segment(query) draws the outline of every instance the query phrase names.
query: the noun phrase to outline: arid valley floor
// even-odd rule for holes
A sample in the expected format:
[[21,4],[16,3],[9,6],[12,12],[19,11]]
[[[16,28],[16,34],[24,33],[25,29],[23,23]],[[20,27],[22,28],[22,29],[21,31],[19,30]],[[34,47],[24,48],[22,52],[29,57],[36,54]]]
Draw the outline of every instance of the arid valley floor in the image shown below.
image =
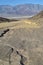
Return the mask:
[[[10,65],[43,65],[43,12],[42,12],[37,15],[29,19],[22,19],[16,22],[12,21],[14,22],[6,22],[0,23],[0,65],[9,65],[9,56],[11,52],[11,48],[13,48],[14,49],[12,54],[11,55],[10,61],[11,59]],[[8,32],[4,33],[6,29],[9,29]],[[5,34],[2,34],[3,33]]]

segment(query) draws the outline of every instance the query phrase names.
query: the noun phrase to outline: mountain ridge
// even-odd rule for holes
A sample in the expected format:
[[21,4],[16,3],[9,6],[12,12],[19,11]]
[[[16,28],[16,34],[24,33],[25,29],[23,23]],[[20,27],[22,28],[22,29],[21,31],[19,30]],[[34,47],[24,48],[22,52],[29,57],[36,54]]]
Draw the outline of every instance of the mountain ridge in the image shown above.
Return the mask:
[[6,17],[8,17],[6,16],[10,17],[23,16],[31,16],[36,14],[43,10],[43,5],[35,4],[22,4],[20,5],[13,6],[9,5],[0,5],[0,16],[3,17],[1,16]]

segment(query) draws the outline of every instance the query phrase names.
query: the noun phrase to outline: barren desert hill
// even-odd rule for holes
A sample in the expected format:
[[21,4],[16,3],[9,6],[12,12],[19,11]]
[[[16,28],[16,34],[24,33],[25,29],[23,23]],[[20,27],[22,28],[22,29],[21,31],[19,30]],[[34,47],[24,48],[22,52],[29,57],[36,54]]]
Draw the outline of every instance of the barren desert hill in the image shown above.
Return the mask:
[[0,22],[9,22],[10,20],[6,18],[2,17],[0,17]]
[[0,17],[0,23],[7,22],[12,22],[15,21],[13,22],[17,21],[16,22],[20,19],[15,18],[17,19],[13,18],[15,19],[10,18]]
[[30,18],[35,19],[36,19],[36,20],[40,18],[43,18],[43,11],[40,12],[34,16]]
[[42,25],[43,28],[43,11],[41,11],[41,12],[34,16],[29,19],[33,22],[40,23],[38,24]]
[[41,12],[30,18],[30,20],[34,20],[32,21],[37,20],[36,22],[40,19],[41,20],[42,19],[43,21],[43,11],[41,11]]

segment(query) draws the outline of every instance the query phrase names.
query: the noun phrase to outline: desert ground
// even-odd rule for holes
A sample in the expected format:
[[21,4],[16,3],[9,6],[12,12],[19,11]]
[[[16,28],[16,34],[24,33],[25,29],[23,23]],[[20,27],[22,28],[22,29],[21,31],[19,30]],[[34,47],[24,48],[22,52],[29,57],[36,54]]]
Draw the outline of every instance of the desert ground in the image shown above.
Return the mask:
[[[41,13],[31,18],[22,19],[16,22],[17,21],[8,22],[4,22],[0,23],[0,65],[43,65],[43,12],[41,12]],[[13,51],[11,50],[13,47]],[[9,30],[6,32],[4,31]]]

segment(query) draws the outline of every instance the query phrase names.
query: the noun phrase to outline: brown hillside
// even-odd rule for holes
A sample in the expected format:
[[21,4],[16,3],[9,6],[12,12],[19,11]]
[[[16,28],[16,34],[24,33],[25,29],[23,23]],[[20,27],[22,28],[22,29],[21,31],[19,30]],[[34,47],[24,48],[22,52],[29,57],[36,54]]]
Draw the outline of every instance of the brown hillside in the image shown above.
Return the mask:
[[36,20],[40,18],[43,18],[43,11],[41,11],[41,12],[34,16],[29,19],[35,19],[33,20],[37,19]]
[[35,22],[39,24],[43,27],[43,11],[41,11],[41,12],[34,16],[29,19],[33,22]]

